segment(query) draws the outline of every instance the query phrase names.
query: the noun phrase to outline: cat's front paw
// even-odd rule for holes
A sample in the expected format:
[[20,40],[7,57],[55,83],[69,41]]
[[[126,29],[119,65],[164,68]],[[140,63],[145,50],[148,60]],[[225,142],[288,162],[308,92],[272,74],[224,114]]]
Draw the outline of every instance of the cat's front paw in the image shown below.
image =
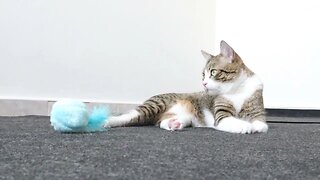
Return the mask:
[[217,130],[233,133],[250,134],[252,133],[252,126],[249,122],[232,117],[229,117],[222,119],[216,127]]
[[263,133],[268,131],[268,127],[267,123],[263,121],[256,120],[252,122],[252,126],[253,128],[252,133]]
[[251,134],[252,132],[252,126],[249,124],[248,124],[241,126],[240,130],[241,128],[240,133],[243,134]]

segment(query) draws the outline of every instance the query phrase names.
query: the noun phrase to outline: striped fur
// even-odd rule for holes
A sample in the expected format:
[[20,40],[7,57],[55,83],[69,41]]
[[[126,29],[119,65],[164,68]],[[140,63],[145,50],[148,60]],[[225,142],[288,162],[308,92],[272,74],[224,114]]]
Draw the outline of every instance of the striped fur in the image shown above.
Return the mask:
[[268,127],[265,121],[265,113],[262,94],[263,88],[261,81],[258,78],[250,69],[246,67],[239,55],[226,43],[222,41],[219,55],[214,56],[202,50],[203,56],[208,60],[203,71],[203,84],[206,91],[202,92],[189,94],[179,94],[173,93],[154,96],[144,102],[144,103],[128,113],[110,118],[105,125],[105,127],[132,126],[153,125],[157,125],[166,130],[179,130],[189,126],[200,127],[210,127],[219,130],[234,133],[243,133],[266,132]]
[[201,92],[197,93],[185,94],[177,94],[173,93],[154,96],[149,99],[139,106],[134,110],[128,113],[123,115],[110,118],[105,126],[106,127],[131,126],[156,125],[160,125],[163,121],[171,119],[177,119],[188,121],[191,123],[186,123],[185,127],[192,126],[206,126],[202,109],[208,107],[212,106],[214,101],[214,97]]

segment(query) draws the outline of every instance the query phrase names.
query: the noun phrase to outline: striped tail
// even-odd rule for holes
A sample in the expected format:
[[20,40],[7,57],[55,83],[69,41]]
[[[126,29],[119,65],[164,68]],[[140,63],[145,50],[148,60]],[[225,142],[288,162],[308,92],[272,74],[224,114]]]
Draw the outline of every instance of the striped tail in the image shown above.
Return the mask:
[[181,98],[181,95],[173,93],[169,94],[165,94],[154,96],[149,99],[135,109],[130,111],[131,112],[118,116],[116,116],[110,117],[104,127],[110,127],[131,126],[137,126],[152,125],[156,124],[158,120],[160,115],[163,113],[174,104],[177,100]]

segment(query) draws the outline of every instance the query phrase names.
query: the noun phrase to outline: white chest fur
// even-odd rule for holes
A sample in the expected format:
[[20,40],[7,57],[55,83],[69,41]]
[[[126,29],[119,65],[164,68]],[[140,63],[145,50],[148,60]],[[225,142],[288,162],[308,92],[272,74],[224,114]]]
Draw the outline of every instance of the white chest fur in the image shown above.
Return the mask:
[[222,96],[231,102],[233,103],[234,108],[235,108],[237,113],[239,113],[242,108],[243,104],[247,99],[251,97],[256,90],[264,88],[263,87],[263,85],[259,78],[255,75],[254,75],[241,82],[237,88],[238,89],[233,90],[230,92]]

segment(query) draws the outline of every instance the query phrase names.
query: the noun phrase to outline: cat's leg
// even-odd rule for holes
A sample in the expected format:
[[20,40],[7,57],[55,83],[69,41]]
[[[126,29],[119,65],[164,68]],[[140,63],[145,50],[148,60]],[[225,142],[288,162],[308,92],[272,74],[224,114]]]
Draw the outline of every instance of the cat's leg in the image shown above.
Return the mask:
[[218,130],[227,132],[234,133],[248,134],[252,133],[253,127],[251,123],[247,121],[236,118],[232,116],[230,116],[225,118],[224,118],[220,120],[220,121],[214,128]]
[[252,133],[252,123],[243,119],[240,119],[234,116],[238,113],[233,103],[229,100],[222,96],[218,96],[215,100],[214,109],[213,108],[215,122],[213,123],[215,124],[214,128],[218,130],[232,133],[236,133],[247,134]]
[[186,100],[182,100],[184,101],[179,101],[160,117],[160,128],[173,131],[176,130],[180,130],[186,127],[191,126],[192,120],[192,119],[196,118],[194,116],[193,110],[192,112],[193,107],[192,103]]
[[124,126],[130,123],[131,120],[138,117],[140,115],[138,111],[137,110],[133,110],[128,113],[124,114],[123,114],[119,116],[111,116],[104,125],[105,128],[118,127]]

